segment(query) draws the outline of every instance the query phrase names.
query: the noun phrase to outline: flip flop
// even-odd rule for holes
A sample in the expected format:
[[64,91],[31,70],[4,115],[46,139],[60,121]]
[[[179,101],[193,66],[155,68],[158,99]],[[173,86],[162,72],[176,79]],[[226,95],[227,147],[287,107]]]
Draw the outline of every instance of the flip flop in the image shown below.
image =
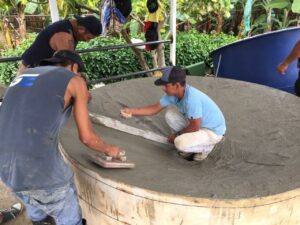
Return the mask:
[[1,224],[16,218],[21,213],[23,209],[23,207],[21,203],[17,203],[13,205],[8,209],[0,210],[0,212],[3,216],[3,219],[1,223],[0,224]]

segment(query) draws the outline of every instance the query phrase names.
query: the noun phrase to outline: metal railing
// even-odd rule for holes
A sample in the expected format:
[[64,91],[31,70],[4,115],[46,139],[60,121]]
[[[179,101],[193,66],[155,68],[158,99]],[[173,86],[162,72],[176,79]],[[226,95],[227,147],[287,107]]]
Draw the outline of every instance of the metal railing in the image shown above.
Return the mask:
[[[171,38],[170,40],[164,40],[148,42],[133,43],[125,45],[115,45],[98,47],[94,48],[82,49],[76,50],[77,53],[87,53],[99,51],[104,51],[118,49],[135,47],[140,46],[154,44],[168,43],[172,43],[172,42]],[[11,62],[20,61],[21,59],[20,55],[15,57],[1,58],[0,59],[0,63]]]
[[95,84],[107,81],[115,80],[119,79],[126,78],[134,76],[138,76],[140,75],[149,73],[161,70],[162,70],[166,67],[159,67],[161,68],[156,68],[148,70],[136,72],[124,74],[120,75],[112,76],[104,78],[102,78],[95,80],[89,81],[88,84]]
[[[172,43],[172,39],[168,40],[162,40],[149,42],[145,42],[133,43],[125,45],[114,45],[98,47],[93,48],[83,49],[76,50],[77,53],[81,54],[95,52],[101,51],[116,50],[126,48],[136,47],[146,45],[157,44],[168,43]],[[164,67],[160,67],[162,68],[156,68],[148,70],[129,73],[118,75],[107,77],[102,78],[90,81],[89,84],[96,84],[102,82],[114,80],[131,77],[138,76],[144,74],[150,73],[164,69]],[[20,55],[17,57],[0,58],[0,63],[4,63],[20,61],[21,59]]]

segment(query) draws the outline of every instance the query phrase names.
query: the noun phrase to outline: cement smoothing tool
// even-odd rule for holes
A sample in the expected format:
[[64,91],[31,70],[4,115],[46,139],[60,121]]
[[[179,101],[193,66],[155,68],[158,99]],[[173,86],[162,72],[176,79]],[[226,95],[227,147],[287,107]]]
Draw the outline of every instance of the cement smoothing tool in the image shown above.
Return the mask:
[[134,168],[135,166],[135,164],[131,162],[127,161],[127,156],[126,158],[125,153],[123,150],[123,154],[117,158],[113,158],[104,154],[96,153],[89,153],[89,158],[95,163],[105,168]]

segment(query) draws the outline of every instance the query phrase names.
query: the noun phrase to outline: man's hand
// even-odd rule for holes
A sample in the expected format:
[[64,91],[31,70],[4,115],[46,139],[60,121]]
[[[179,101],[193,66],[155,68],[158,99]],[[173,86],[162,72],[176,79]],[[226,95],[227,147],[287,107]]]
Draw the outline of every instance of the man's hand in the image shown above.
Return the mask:
[[284,75],[286,70],[287,70],[288,66],[288,64],[287,64],[283,62],[284,63],[280,63],[277,67],[278,72],[282,75]]
[[176,137],[176,134],[172,134],[168,136],[168,142],[172,144],[174,144],[174,141]]
[[128,108],[124,108],[120,110],[120,112],[121,116],[125,118],[126,119],[131,117],[132,115],[132,113],[130,109]]
[[124,150],[121,150],[118,146],[112,145],[108,145],[105,150],[105,154],[108,156],[110,156],[114,158],[118,158],[122,155],[120,153]]

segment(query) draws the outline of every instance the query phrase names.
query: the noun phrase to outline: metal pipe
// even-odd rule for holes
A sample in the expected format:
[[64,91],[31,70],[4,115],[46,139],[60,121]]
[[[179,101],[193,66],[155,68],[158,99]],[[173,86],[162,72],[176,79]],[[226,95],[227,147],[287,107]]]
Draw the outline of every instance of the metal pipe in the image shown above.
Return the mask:
[[170,61],[172,65],[176,65],[176,0],[171,0],[171,7],[170,24],[171,35],[172,39],[172,43],[170,47]]
[[133,76],[137,76],[143,74],[160,70],[162,70],[166,67],[159,67],[161,68],[156,68],[144,71],[141,71],[130,73],[125,74],[121,75],[113,76],[105,78],[101,78],[96,80],[91,80],[93,81],[88,82],[88,84],[95,84],[107,81],[118,79],[125,78]]
[[[87,49],[80,49],[75,52],[79,53],[84,53],[100,51],[104,51],[116,49],[128,48],[136,46],[142,46],[142,45],[166,43],[172,43],[172,40],[162,40],[158,41],[146,42],[127,44],[129,45],[115,45],[100,47],[93,48]],[[21,60],[21,57],[19,56],[17,57],[12,57],[4,58],[0,58],[0,63],[8,62],[12,62]]]
[[52,23],[59,21],[59,16],[57,4],[56,0],[49,0],[50,14],[51,12]]
[[75,52],[81,53],[85,53],[92,52],[96,50],[97,51],[103,51],[116,49],[129,48],[137,46],[140,46],[153,44],[168,43],[172,43],[172,40],[158,40],[160,41],[143,42],[137,43],[133,43],[125,45],[114,45],[110,46],[98,47],[90,49],[84,49],[78,50]]
[[4,58],[0,58],[0,63],[11,62],[13,62],[21,60],[21,57],[19,56],[17,57],[12,57]]

